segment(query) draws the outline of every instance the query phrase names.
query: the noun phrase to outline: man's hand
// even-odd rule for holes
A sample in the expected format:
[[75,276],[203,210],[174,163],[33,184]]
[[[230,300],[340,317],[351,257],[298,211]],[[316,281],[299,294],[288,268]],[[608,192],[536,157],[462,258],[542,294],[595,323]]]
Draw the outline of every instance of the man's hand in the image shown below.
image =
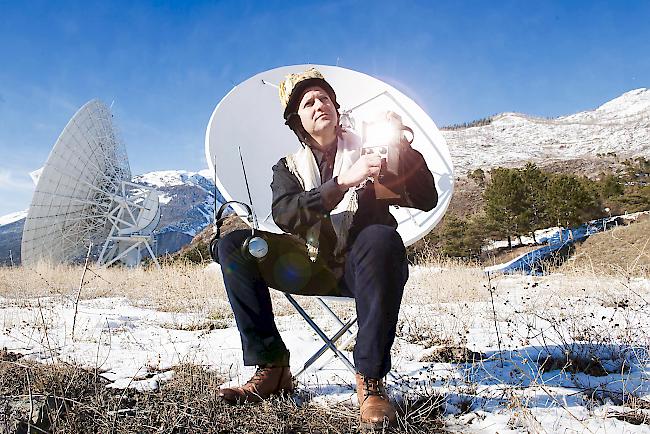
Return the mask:
[[381,167],[381,159],[377,154],[371,153],[370,154],[362,155],[347,171],[338,176],[338,185],[344,190],[357,186],[370,177],[376,178],[379,175]]

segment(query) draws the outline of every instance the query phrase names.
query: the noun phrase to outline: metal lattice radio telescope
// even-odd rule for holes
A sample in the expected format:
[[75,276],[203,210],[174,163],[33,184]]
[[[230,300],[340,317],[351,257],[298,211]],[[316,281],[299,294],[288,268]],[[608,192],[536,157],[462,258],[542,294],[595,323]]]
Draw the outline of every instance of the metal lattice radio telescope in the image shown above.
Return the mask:
[[43,261],[54,263],[72,263],[82,261],[88,252],[93,250],[99,265],[110,265],[119,261],[132,267],[140,262],[142,248],[146,249],[155,263],[159,264],[152,249],[153,239],[152,234],[160,219],[158,193],[154,190],[130,182],[131,175],[125,148],[116,131],[110,109],[103,103],[95,98],[82,106],[70,120],[58,138],[41,172],[36,171],[32,175],[37,184],[24,226],[21,249],[23,264],[28,265]]

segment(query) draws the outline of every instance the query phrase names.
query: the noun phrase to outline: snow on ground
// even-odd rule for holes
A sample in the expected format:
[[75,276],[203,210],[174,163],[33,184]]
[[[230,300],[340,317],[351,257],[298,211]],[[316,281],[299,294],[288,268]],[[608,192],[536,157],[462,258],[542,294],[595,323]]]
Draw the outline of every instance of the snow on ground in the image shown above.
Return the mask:
[[172,196],[162,193],[163,194],[159,194],[159,203],[164,204],[168,204],[173,198]]
[[[393,353],[393,370],[388,380],[393,399],[441,394],[445,399],[445,425],[452,431],[477,433],[546,432],[584,432],[599,433],[650,432],[648,425],[633,425],[610,416],[625,409],[624,396],[650,400],[650,358],[647,353],[650,322],[650,279],[627,279],[615,288],[589,295],[588,282],[575,284],[569,293],[554,291],[552,285],[563,280],[562,275],[551,278],[515,275],[488,282],[494,293],[494,311],[491,301],[462,301],[434,304],[425,299],[402,306]],[[0,298],[0,346],[42,362],[68,361],[99,368],[114,387],[153,389],[173,375],[173,366],[182,362],[198,364],[217,370],[236,384],[248,380],[254,368],[242,366],[240,338],[231,316],[209,318],[205,314],[164,312],[135,306],[126,298],[100,298],[80,301],[75,321],[75,306],[71,300],[59,297],[34,299]],[[312,403],[356,403],[352,374],[336,359],[322,370],[299,376],[299,388],[313,397]],[[323,344],[297,314],[276,316],[277,325],[290,352],[293,373]],[[457,346],[483,354],[486,359],[468,363],[439,359],[440,349]],[[607,375],[595,376],[599,372],[586,370],[593,375],[566,367],[566,353],[585,360],[598,359]],[[443,269],[412,268],[411,278],[442,275]],[[334,322],[323,314],[315,317],[328,330]],[[549,356],[561,363],[547,362],[548,370],[539,368]]]
[[205,169],[202,169],[197,172],[197,174],[201,176],[214,182],[214,177],[215,179],[214,172],[208,168]]
[[[534,245],[536,239],[538,243],[543,243],[545,240],[557,235],[561,228],[556,226],[535,231],[535,240],[531,237],[523,235],[520,237],[512,237],[511,243],[512,247],[516,247],[528,245]],[[621,215],[608,217],[611,220],[621,219],[629,222],[635,220],[644,215],[650,215],[650,211],[639,211],[641,212],[629,213]],[[490,240],[483,248],[484,251],[488,251],[500,248],[504,248],[508,246],[508,241],[507,240]],[[521,243],[519,242],[521,238]]]
[[[552,227],[535,231],[535,239],[539,242],[556,234],[560,229],[559,227]],[[508,240],[490,240],[487,245],[483,247],[483,250],[488,251],[500,248],[504,248],[508,246]],[[521,245],[531,245],[535,244],[535,240],[529,236],[521,235]],[[519,237],[513,237],[510,244],[514,247],[520,246]]]

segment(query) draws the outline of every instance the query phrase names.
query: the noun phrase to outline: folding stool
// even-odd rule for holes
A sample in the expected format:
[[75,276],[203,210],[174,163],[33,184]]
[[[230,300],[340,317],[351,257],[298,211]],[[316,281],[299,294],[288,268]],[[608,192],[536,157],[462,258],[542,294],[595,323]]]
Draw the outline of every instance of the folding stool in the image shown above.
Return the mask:
[[[356,333],[349,329],[358,321],[355,313],[350,319],[344,323],[332,310],[325,301],[333,301],[354,302],[354,298],[346,297],[331,296],[323,297],[315,297],[322,310],[326,312],[340,327],[331,337],[326,334],[290,294],[284,293],[288,300],[303,318],[318,335],[324,341],[324,345],[306,361],[304,365],[294,376],[296,377],[302,374],[316,362],[328,349],[332,351],[334,356],[341,360],[348,369],[354,374],[356,374],[356,369],[354,365],[341,351],[337,345],[337,341],[346,335],[346,337],[340,347],[344,348],[356,337]],[[322,365],[328,364],[329,360]]]

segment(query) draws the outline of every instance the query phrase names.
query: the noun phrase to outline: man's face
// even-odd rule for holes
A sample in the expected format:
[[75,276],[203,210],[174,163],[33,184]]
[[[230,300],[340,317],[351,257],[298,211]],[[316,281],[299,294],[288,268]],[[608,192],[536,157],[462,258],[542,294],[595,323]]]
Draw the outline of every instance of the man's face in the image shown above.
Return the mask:
[[333,102],[326,91],[320,87],[316,86],[312,86],[305,89],[300,100],[297,112],[301,120],[303,126],[307,133],[313,136],[322,136],[329,133],[334,133],[338,120],[337,112]]

